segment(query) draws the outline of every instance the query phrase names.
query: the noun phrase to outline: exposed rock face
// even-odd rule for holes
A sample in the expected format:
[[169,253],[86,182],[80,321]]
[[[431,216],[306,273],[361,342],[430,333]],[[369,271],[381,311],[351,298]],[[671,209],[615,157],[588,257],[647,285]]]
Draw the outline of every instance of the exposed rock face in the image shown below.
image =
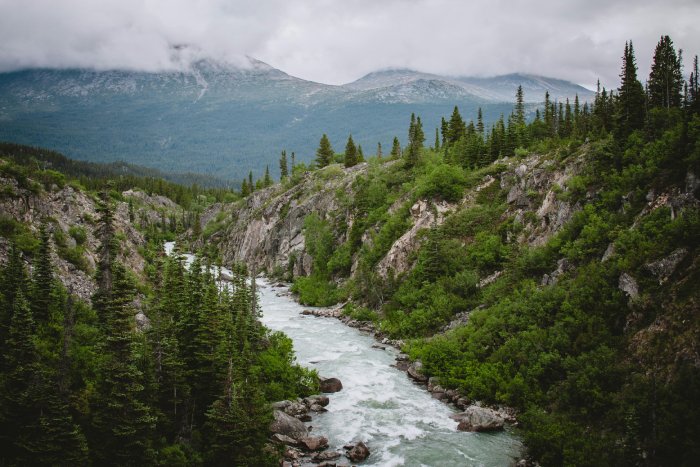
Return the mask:
[[452,415],[451,418],[459,423],[457,428],[461,431],[472,431],[477,432],[502,430],[504,426],[504,420],[502,416],[493,409],[471,405],[464,412]]
[[660,284],[663,284],[671,276],[683,259],[687,256],[688,252],[687,248],[680,248],[675,250],[666,257],[650,263],[646,264],[645,267],[648,270],[658,279]]
[[639,296],[638,285],[635,279],[627,273],[620,274],[619,283],[619,289],[627,294],[631,299],[635,299]]
[[[275,266],[287,267],[292,255],[296,256],[294,267],[294,275],[308,275],[311,271],[311,258],[304,250],[305,245],[303,231],[304,220],[309,213],[316,212],[323,218],[329,218],[331,214],[344,209],[339,202],[336,195],[339,190],[346,193],[352,193],[351,186],[357,176],[367,172],[367,164],[363,163],[345,170],[336,165],[330,166],[311,174],[306,174],[298,184],[286,190],[278,185],[262,190],[256,191],[240,204],[229,208],[238,212],[238,215],[227,229],[220,245],[224,261],[228,263],[242,261],[271,271]],[[342,213],[348,218],[347,213]]]
[[274,434],[280,434],[295,440],[300,441],[308,436],[308,431],[303,422],[279,410],[274,410],[273,415],[274,419],[269,428],[270,432]]
[[456,206],[442,201],[431,203],[425,200],[419,200],[412,206],[410,211],[413,222],[412,227],[393,243],[390,249],[386,255],[377,265],[377,271],[381,276],[387,278],[389,270],[393,270],[396,274],[400,274],[410,269],[412,265],[409,261],[410,253],[418,249],[420,244],[419,231],[429,228],[434,223],[440,225],[443,223],[446,213]]
[[[59,236],[63,238],[68,249],[76,246],[76,242],[69,232],[71,228],[79,229],[85,233],[85,238],[82,244],[86,272],[60,256],[54,240],[52,247],[52,259],[57,277],[70,292],[84,300],[88,301],[96,289],[91,274],[98,262],[98,251],[100,242],[96,235],[97,222],[99,218],[96,200],[90,195],[67,184],[61,188],[54,186],[49,190],[33,191],[20,187],[14,178],[0,178],[0,186],[4,186],[5,194],[0,200],[0,212],[26,225],[37,235],[41,224],[46,223],[48,231],[55,237]],[[128,203],[118,202],[113,205],[115,230],[122,236],[123,240],[118,259],[129,269],[141,275],[145,262],[138,252],[140,247],[145,245],[144,237],[131,223]],[[161,218],[160,209],[174,209],[178,206],[167,198],[159,196],[152,197],[143,193],[129,190],[124,195],[138,200],[132,211],[136,221],[141,218],[157,221]],[[0,245],[0,264],[8,256],[8,243],[4,240]]]

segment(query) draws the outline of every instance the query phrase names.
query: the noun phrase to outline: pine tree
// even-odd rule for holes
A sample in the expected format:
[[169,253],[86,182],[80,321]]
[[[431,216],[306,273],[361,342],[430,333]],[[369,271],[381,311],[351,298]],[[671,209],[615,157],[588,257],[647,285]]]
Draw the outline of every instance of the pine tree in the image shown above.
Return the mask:
[[241,184],[241,196],[243,197],[247,197],[250,193],[251,192],[250,188],[248,184],[247,178],[244,178]]
[[460,138],[466,134],[466,125],[460,114],[457,106],[455,106],[451,117],[448,124],[447,139],[447,144],[451,145],[457,142]]
[[515,124],[521,126],[525,126],[525,112],[524,97],[523,90],[521,85],[519,85],[516,92],[515,117]]
[[282,180],[288,177],[289,173],[288,172],[287,157],[286,150],[281,151],[280,162],[280,176],[281,180]]
[[255,190],[255,186],[253,182],[253,176],[252,171],[249,171],[248,178],[248,184],[250,193],[254,192]]
[[381,160],[382,158],[382,147],[381,142],[378,142],[377,145],[377,149],[376,156],[378,160]]
[[476,129],[479,134],[483,137],[484,135],[484,124],[483,119],[482,108],[480,107],[478,108],[477,119],[477,124]]
[[663,108],[680,107],[681,103],[683,83],[682,68],[682,61],[680,53],[677,55],[672,41],[669,36],[662,36],[656,47],[652,63],[651,71],[648,82],[649,103],[651,108],[658,107]]
[[700,89],[698,77],[699,70],[698,63],[698,57],[696,54],[693,61],[693,69],[690,75],[688,85],[688,107],[691,114],[700,114]]
[[617,135],[620,139],[624,139],[633,131],[643,128],[645,117],[644,113],[645,109],[645,96],[643,87],[641,83],[637,78],[637,69],[632,41],[625,43],[622,70],[620,75],[621,83],[618,93],[615,118]]
[[360,145],[358,145],[357,150],[357,161],[358,163],[365,162],[364,154],[363,153],[362,146]]
[[151,444],[155,420],[150,409],[143,401],[143,374],[138,370],[135,360],[134,311],[131,305],[135,291],[123,265],[115,261],[113,268],[113,284],[110,299],[104,304],[107,308],[107,317],[104,350],[105,355],[100,370],[101,377],[98,382],[92,402],[92,428],[90,432],[91,450],[97,463],[104,465],[143,465],[149,463],[153,455]]
[[395,136],[393,140],[392,147],[390,154],[391,158],[393,159],[400,158],[401,156],[401,148],[400,143],[398,137]]
[[115,232],[113,224],[113,214],[108,194],[106,190],[101,193],[100,202],[97,209],[100,216],[96,233],[100,241],[99,254],[99,260],[96,277],[97,289],[92,298],[93,305],[97,313],[101,325],[104,325],[108,319],[107,312],[108,314],[107,304],[111,298],[112,288],[112,283],[113,263],[116,249],[115,240]]
[[269,165],[266,165],[265,173],[264,176],[262,184],[266,188],[272,185],[273,183],[269,170]]
[[408,141],[408,145],[406,153],[406,161],[408,166],[412,167],[416,165],[423,147],[423,145],[425,138],[420,117],[417,117],[412,113],[409,128]]
[[436,126],[435,131],[435,137],[434,144],[433,148],[436,152],[440,150],[440,143],[439,134],[439,130]]
[[441,119],[441,137],[442,135],[441,146],[445,147],[447,143],[447,139],[449,131],[449,125],[447,121],[443,116]]
[[295,160],[295,152],[292,152],[291,155],[291,173],[293,174],[296,163]]
[[344,156],[344,163],[346,168],[354,166],[358,163],[358,158],[357,149],[352,138],[352,135],[350,135],[346,144]]
[[[16,296],[20,293],[26,296],[29,283],[27,273],[22,260],[19,248],[14,243],[10,243],[8,258],[4,268],[0,272],[0,349],[3,349],[8,336]],[[3,364],[0,358],[0,370]]]
[[318,168],[322,168],[328,165],[333,161],[334,153],[329,140],[325,132],[320,139],[319,146],[316,152],[316,165]]

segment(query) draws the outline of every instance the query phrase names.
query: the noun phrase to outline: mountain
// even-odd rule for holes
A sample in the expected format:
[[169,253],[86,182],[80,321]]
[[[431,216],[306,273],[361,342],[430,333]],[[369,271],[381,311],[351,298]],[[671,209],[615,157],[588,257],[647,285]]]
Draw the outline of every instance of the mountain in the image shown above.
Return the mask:
[[486,122],[495,121],[501,113],[509,114],[517,85],[522,83],[529,103],[541,99],[546,88],[554,95],[591,97],[590,91],[568,82],[526,75],[510,75],[492,78],[470,78],[446,77],[408,70],[386,70],[374,73],[342,86],[325,85],[293,77],[260,61],[249,59],[247,66],[236,66],[210,60],[199,60],[184,70],[153,73],[133,71],[100,71],[81,69],[33,69],[0,74],[0,140],[45,147],[60,151],[77,159],[104,162],[120,160],[171,172],[198,172],[237,181],[252,171],[256,177],[263,173],[267,164],[276,175],[278,153],[283,149],[296,152],[298,161],[311,161],[321,133],[327,133],[336,149],[341,149],[349,133],[371,153],[380,141],[386,149],[395,135],[405,139],[406,118],[412,111],[421,116],[428,135],[457,104],[465,118],[475,118],[477,107],[482,106]]

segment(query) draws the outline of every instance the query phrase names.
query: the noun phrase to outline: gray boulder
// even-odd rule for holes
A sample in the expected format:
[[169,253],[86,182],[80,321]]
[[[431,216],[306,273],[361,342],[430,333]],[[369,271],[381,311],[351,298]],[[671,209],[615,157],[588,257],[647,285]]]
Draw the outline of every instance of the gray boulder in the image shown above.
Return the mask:
[[502,430],[504,426],[504,418],[497,412],[488,408],[472,405],[463,412],[452,415],[452,419],[459,422],[457,429],[461,431],[483,432],[488,431],[495,431]]
[[622,273],[619,278],[619,289],[627,294],[631,299],[635,299],[639,296],[638,285],[635,279],[627,273]]
[[407,374],[413,379],[418,382],[423,383],[427,383],[428,377],[422,374],[422,370],[423,366],[421,362],[417,360],[410,365],[407,370]]
[[303,422],[279,410],[274,410],[273,415],[274,419],[270,425],[269,430],[271,433],[284,435],[295,440],[300,440],[308,436],[308,431]]

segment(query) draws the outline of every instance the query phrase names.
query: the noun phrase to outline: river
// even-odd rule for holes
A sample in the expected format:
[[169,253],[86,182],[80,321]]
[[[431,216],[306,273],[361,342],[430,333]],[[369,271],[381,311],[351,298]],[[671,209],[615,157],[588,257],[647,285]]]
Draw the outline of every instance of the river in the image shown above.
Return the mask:
[[[405,373],[391,366],[394,362],[397,352],[388,346],[386,350],[371,347],[376,343],[373,337],[346,325],[337,319],[300,315],[303,308],[285,293],[288,289],[274,287],[265,279],[257,280],[263,314],[261,321],[271,329],[284,332],[293,340],[298,362],[305,366],[317,369],[321,376],[339,378],[344,386],[342,391],[329,395],[330,402],[327,413],[313,414],[312,433],[329,438],[329,449],[341,451],[344,444],[364,440],[372,454],[361,466],[487,466],[500,467],[514,464],[522,450],[522,443],[509,431],[494,433],[478,433],[460,432],[456,430],[457,423],[448,417],[455,411],[447,405],[436,400],[422,387],[412,382]],[[172,251],[172,244],[167,243],[166,252]]]

